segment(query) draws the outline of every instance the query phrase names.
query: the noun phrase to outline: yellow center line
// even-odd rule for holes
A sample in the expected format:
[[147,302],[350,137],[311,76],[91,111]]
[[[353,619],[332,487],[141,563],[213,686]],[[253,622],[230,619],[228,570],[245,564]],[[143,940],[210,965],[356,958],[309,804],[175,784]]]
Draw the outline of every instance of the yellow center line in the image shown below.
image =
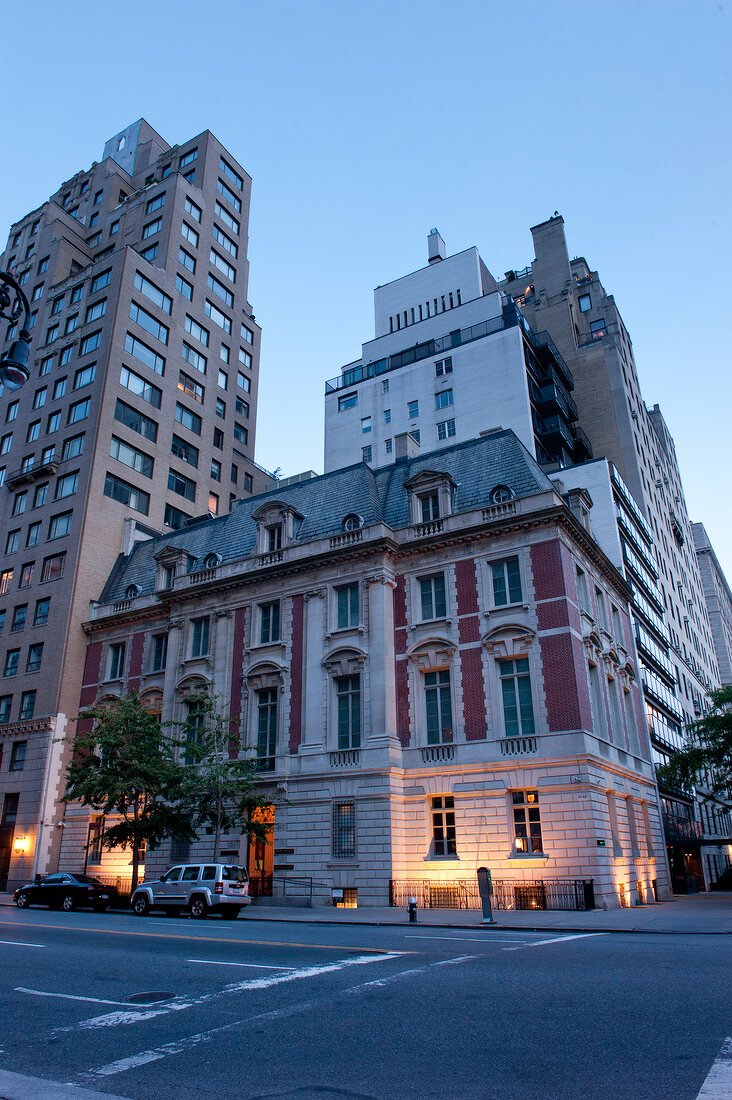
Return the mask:
[[[368,947],[355,947],[343,945],[313,944],[287,941],[247,940],[237,940],[221,937],[138,931],[119,930],[91,927],[48,925],[39,923],[33,924],[33,928],[51,929],[57,931],[95,932],[100,934],[201,942],[224,943],[234,946],[246,946],[251,945],[302,948],[311,948],[317,950],[330,950],[357,953],[393,954],[393,950]],[[23,923],[12,921],[0,921],[0,925],[29,927]],[[400,955],[418,954],[421,952],[409,951],[399,951]]]

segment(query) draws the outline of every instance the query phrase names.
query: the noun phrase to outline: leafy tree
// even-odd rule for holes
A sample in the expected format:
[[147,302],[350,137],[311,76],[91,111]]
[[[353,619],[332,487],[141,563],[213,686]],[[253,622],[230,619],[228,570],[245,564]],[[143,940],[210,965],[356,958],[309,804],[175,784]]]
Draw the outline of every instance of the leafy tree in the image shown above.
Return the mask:
[[672,755],[668,763],[658,770],[659,779],[670,786],[689,790],[695,783],[704,786],[712,795],[732,800],[732,685],[709,693],[713,705],[709,714],[688,725],[687,748]]
[[244,833],[251,839],[265,839],[270,827],[258,812],[272,801],[255,793],[258,774],[254,762],[238,758],[238,740],[234,723],[222,707],[218,697],[205,691],[187,696],[188,715],[181,728],[181,740],[185,747],[185,759],[189,766],[179,797],[179,806],[187,812],[189,822],[196,833],[204,828],[213,830],[212,862],[218,862],[221,835],[234,831]]
[[186,775],[176,757],[178,743],[163,730],[158,716],[147,708],[135,692],[127,696],[86,710],[79,715],[79,721],[92,720],[91,732],[78,734],[73,740],[75,755],[67,770],[64,801],[78,801],[104,814],[119,815],[119,820],[104,830],[101,841],[107,849],[130,846],[132,850],[132,891],[137,886],[141,850],[144,846],[155,847],[165,838],[174,835],[192,838],[194,834],[188,816],[178,803]]

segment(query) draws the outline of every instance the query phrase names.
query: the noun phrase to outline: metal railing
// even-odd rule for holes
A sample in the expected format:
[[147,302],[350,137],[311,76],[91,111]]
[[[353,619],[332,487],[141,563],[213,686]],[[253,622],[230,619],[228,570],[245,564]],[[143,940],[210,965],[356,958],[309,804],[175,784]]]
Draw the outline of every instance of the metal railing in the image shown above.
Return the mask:
[[[594,880],[559,880],[547,879],[535,881],[494,880],[492,901],[493,909],[512,910],[528,910],[537,909],[580,911],[595,909]],[[442,881],[432,880],[390,880],[389,903],[391,907],[406,907],[410,898],[415,897],[419,908],[443,908],[482,909],[477,879]]]

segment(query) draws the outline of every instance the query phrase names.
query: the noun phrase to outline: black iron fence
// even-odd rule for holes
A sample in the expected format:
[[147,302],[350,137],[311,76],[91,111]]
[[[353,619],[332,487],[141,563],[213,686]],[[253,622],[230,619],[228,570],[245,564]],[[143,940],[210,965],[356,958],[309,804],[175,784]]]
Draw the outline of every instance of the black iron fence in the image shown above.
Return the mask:
[[[521,882],[509,880],[494,880],[492,903],[493,909],[510,910],[590,910],[595,908],[594,880],[548,880]],[[405,907],[411,897],[415,897],[420,908],[449,908],[482,909],[477,880],[470,879],[447,882],[428,880],[390,880],[390,905],[394,907]]]

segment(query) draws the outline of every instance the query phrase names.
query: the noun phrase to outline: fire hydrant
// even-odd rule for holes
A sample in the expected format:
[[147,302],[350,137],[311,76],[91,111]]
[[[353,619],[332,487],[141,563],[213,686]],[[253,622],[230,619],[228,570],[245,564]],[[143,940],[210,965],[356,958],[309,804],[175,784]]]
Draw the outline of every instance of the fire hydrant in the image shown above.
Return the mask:
[[411,923],[415,923],[417,918],[417,898],[413,896],[409,898],[407,909],[408,907],[409,921]]

